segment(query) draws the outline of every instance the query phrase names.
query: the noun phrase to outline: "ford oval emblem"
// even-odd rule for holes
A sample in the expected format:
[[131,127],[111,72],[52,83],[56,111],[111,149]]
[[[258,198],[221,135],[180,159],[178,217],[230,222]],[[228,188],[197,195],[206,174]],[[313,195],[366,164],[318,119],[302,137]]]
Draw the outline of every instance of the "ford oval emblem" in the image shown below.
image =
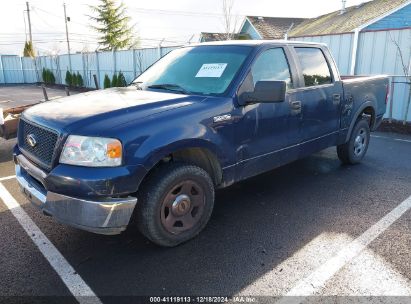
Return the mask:
[[37,144],[37,141],[34,135],[35,134],[31,134],[27,135],[27,138],[26,138],[29,145],[34,148]]

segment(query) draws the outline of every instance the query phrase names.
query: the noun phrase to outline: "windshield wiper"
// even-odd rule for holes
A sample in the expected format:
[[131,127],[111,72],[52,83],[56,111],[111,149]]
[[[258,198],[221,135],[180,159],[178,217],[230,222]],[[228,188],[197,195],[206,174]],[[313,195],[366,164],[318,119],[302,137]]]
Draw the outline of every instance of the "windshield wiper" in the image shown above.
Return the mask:
[[191,93],[182,87],[176,84],[155,84],[147,86],[147,88],[158,89],[162,89],[170,91],[180,92],[185,94],[189,94]]

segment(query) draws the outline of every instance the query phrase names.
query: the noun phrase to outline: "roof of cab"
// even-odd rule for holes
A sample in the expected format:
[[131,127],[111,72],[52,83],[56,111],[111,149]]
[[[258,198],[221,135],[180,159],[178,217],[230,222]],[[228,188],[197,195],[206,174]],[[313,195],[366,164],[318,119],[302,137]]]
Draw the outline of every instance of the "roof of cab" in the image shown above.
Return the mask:
[[219,46],[219,45],[223,46],[232,45],[245,46],[249,46],[272,45],[313,45],[322,46],[326,45],[324,43],[306,42],[300,41],[278,40],[230,40],[228,41],[220,41],[206,42],[187,45],[188,46]]

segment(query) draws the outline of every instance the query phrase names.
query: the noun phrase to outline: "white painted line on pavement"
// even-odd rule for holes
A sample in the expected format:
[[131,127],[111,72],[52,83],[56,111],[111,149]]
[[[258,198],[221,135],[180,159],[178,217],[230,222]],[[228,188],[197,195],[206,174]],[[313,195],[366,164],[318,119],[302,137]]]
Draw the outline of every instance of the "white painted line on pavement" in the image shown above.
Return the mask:
[[396,139],[394,140],[404,142],[411,143],[411,140],[399,139]]
[[13,175],[12,176],[2,177],[0,177],[0,182],[3,181],[13,179],[17,176]]
[[385,136],[371,135],[372,138],[388,139],[389,139],[397,141],[411,143],[411,140],[403,139],[388,137]]
[[361,297],[411,297],[411,285],[406,277],[401,274],[398,270],[393,268],[391,264],[372,250],[367,248],[345,266],[343,270],[338,273],[332,280],[332,282],[327,283],[325,289],[321,290],[321,296],[331,296],[336,295],[340,296]]
[[328,260],[306,277],[301,280],[281,299],[277,303],[300,303],[304,300],[300,297],[307,297],[313,295],[317,292],[340,270],[362,251],[374,240],[386,230],[407,211],[411,209],[411,196],[410,196],[361,235],[350,243],[336,254],[335,256]]
[[69,290],[79,303],[90,303],[101,304],[100,300],[92,290],[76,272],[73,268],[46,236],[42,232],[24,210],[3,185],[0,182],[0,197],[4,203],[8,208],[38,248],[40,251],[60,277]]

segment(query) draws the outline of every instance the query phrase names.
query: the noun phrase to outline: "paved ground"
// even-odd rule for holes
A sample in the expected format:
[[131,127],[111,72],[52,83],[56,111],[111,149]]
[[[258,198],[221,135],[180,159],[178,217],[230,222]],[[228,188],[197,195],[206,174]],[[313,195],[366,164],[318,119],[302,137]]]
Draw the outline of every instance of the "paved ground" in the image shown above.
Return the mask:
[[[136,230],[130,229],[120,236],[99,236],[64,226],[41,214],[19,194],[16,179],[0,180],[2,184],[46,237],[45,246],[49,240],[79,276],[104,303],[118,303],[120,299],[106,296],[186,296],[191,295],[211,296],[277,296],[292,295],[411,296],[411,210],[411,136],[398,136],[394,134],[378,133],[373,136],[368,154],[362,164],[355,166],[341,166],[333,148],[218,192],[215,210],[208,226],[196,239],[176,248],[169,249],[159,248],[145,240]],[[64,281],[59,273],[51,267],[46,255],[38,249],[42,244],[35,245],[36,234],[26,230],[7,206],[0,199],[0,296],[67,296],[55,302],[76,302],[70,291],[71,283]],[[0,177],[14,175],[9,151],[14,142],[0,141]],[[133,298],[129,303],[138,303],[150,300]],[[409,298],[399,298],[398,303],[411,303]],[[389,304],[395,298],[377,298]],[[271,302],[275,299],[269,297],[256,300]],[[281,298],[282,301],[296,298]]]
[[[44,101],[44,97],[41,86],[33,85],[10,85],[6,86],[0,86],[0,107],[4,110],[15,107],[28,105]],[[47,88],[47,94],[50,100],[51,99],[67,96],[64,90]],[[73,94],[77,92],[72,92]]]

